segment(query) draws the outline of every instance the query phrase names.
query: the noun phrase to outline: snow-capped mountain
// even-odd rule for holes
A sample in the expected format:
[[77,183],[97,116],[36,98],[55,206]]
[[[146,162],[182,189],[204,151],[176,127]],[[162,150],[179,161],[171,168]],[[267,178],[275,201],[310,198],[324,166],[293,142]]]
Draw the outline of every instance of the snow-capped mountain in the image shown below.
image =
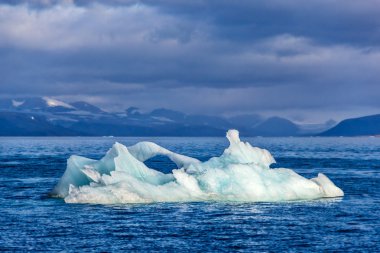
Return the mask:
[[49,112],[54,113],[63,112],[84,111],[94,113],[102,113],[103,111],[97,107],[84,102],[67,103],[63,101],[56,99],[48,97],[33,97],[31,98],[4,99],[0,99],[0,110],[18,111],[29,112]]

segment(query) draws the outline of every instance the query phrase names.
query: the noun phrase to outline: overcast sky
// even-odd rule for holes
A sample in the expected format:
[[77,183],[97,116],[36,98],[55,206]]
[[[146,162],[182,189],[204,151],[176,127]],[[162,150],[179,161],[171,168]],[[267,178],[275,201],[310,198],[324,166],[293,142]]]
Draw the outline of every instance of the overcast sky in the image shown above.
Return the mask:
[[109,110],[121,111],[130,106],[136,106],[144,110],[162,107],[193,113],[222,114],[255,113],[284,116],[298,121],[311,122],[369,114],[380,113],[380,0],[287,0],[193,1],[163,0],[141,1],[118,0],[98,1],[11,0],[0,3],[0,97],[51,96],[71,101],[84,100]]

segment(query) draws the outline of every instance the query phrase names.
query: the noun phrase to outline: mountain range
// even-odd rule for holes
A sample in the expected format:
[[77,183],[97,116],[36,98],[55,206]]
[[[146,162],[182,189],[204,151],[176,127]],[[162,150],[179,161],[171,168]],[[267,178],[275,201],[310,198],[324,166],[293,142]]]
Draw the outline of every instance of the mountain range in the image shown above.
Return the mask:
[[[376,115],[362,118],[343,121],[337,125],[333,120],[320,124],[297,124],[285,118],[279,117],[272,117],[266,118],[256,114],[249,114],[227,117],[196,114],[187,114],[177,111],[161,108],[143,114],[137,107],[131,107],[122,112],[107,112],[89,103],[81,101],[70,103],[47,97],[31,97],[33,98],[0,99],[0,136],[223,136],[227,129],[234,128],[239,129],[242,135],[247,136],[305,136],[318,135],[327,136],[346,135],[350,136],[357,135],[375,135],[380,133],[380,115]],[[371,124],[372,120],[377,123]]]

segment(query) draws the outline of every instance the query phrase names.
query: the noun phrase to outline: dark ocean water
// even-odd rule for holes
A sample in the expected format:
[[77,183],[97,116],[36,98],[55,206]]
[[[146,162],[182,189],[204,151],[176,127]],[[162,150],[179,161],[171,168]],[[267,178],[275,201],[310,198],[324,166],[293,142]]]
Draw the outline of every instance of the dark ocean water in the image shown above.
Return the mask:
[[[151,140],[173,151],[205,160],[213,156],[219,156],[227,145],[225,138],[0,138],[0,251],[109,252],[129,250],[134,251],[221,252],[241,251],[248,252],[258,251],[263,252],[303,251],[380,252],[380,138],[241,138],[256,146],[266,148],[272,153],[281,167],[291,168],[307,178],[314,177],[319,171],[324,173],[345,192],[345,198],[275,203],[167,203],[116,205],[111,206],[76,204],[65,204],[62,199],[49,198],[48,194],[65,170],[66,160],[70,155],[75,154],[97,159],[103,156],[115,141],[130,145],[142,140]],[[159,158],[151,161],[149,166],[166,171],[172,165]]]

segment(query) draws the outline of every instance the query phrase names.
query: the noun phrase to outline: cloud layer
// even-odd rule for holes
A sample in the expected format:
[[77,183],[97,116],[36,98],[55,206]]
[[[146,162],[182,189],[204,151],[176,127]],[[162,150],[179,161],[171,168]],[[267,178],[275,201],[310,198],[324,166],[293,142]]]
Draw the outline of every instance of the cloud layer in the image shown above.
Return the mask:
[[194,1],[190,2],[172,1],[104,1],[42,1],[11,1],[0,5],[0,95],[5,96],[45,95],[92,101],[111,110],[121,110],[132,105],[148,109],[159,107],[214,114],[250,112],[308,118],[344,117],[350,114],[374,113],[380,106],[378,95],[380,91],[380,0],[360,1],[349,0],[333,1],[272,0],[268,1]]

